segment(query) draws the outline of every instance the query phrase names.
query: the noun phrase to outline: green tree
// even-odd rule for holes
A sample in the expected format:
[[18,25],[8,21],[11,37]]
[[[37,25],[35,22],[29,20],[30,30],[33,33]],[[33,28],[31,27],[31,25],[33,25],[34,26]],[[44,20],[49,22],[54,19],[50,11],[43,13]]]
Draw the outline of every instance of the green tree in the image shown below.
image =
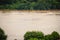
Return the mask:
[[0,9],[10,9],[23,10],[45,10],[56,9],[60,9],[60,0],[0,0]]
[[0,40],[6,40],[7,38],[7,37],[2,29],[0,27]]
[[0,0],[0,5],[3,5],[10,4],[16,1],[17,0]]
[[24,40],[27,40],[31,38],[35,39],[35,38],[39,39],[43,39],[44,38],[44,34],[41,32],[36,31],[38,32],[34,31],[31,31],[33,32],[26,32],[24,36]]

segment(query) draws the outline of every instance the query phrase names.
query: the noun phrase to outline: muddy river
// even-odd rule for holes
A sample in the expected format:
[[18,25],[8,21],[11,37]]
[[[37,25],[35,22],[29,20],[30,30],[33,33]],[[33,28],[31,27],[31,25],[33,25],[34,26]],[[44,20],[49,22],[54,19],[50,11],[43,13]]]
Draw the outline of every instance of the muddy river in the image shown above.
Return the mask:
[[55,15],[57,14],[54,14],[54,12],[41,13],[37,12],[39,13],[35,12],[23,12],[11,11],[13,12],[9,12],[3,13],[5,12],[0,12],[0,26],[5,32],[7,36],[8,34],[8,36],[7,40],[12,40],[16,39],[19,40],[23,40],[24,38],[23,39],[24,34],[28,31],[41,31],[46,34],[48,34],[54,31],[58,31],[56,32],[60,33],[60,15],[59,14]]

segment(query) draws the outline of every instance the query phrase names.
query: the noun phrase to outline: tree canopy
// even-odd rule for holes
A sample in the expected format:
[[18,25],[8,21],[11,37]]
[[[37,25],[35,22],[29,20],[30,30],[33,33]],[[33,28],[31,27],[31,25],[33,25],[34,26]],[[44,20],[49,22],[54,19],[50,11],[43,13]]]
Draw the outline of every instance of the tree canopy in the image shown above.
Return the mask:
[[0,40],[6,40],[7,38],[7,37],[2,29],[0,27]]
[[13,3],[15,0],[0,0],[0,5],[4,5]]
[[23,10],[47,10],[56,9],[60,9],[60,0],[0,0],[0,9],[10,9]]

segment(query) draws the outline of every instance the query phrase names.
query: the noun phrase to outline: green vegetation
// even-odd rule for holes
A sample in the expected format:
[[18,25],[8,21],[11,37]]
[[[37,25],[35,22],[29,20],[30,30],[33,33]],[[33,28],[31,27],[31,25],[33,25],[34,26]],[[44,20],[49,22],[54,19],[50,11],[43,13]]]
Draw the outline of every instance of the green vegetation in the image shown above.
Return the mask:
[[7,38],[7,37],[2,29],[0,27],[0,40],[6,40]]
[[[32,32],[29,31],[25,33],[24,36],[24,40],[59,40],[60,38],[60,36],[58,32],[54,31],[50,34],[46,35],[44,35],[44,33],[40,31],[30,31]],[[7,40],[7,37],[2,29],[0,27],[0,40]],[[16,38],[15,40],[17,40]]]
[[60,39],[60,35],[55,31],[50,34],[46,35],[45,35],[41,32],[34,31],[30,32],[26,32],[24,36],[24,40],[56,40]]
[[41,37],[41,40],[44,36],[45,35],[41,32],[37,32],[33,31],[31,32],[27,32],[24,36],[25,39],[24,40],[36,39],[36,38],[40,39]]
[[56,40],[60,39],[60,35],[56,32],[55,31],[51,33],[53,34],[45,35],[45,40]]
[[0,9],[10,9],[23,10],[47,10],[56,9],[60,9],[60,0],[0,0]]

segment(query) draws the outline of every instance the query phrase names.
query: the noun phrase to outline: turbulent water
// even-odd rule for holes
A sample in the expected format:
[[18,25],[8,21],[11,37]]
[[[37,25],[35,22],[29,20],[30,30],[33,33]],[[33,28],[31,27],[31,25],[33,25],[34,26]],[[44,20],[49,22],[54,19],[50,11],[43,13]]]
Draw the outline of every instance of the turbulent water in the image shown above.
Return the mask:
[[16,11],[12,12],[8,12],[4,13],[0,12],[0,26],[5,32],[7,36],[8,34],[8,36],[7,40],[12,40],[16,39],[19,40],[23,40],[24,39],[23,36],[27,31],[41,31],[46,34],[48,34],[54,31],[58,31],[56,32],[60,33],[60,15],[58,15],[60,14],[56,15],[52,12],[44,13],[30,12],[19,12]]

